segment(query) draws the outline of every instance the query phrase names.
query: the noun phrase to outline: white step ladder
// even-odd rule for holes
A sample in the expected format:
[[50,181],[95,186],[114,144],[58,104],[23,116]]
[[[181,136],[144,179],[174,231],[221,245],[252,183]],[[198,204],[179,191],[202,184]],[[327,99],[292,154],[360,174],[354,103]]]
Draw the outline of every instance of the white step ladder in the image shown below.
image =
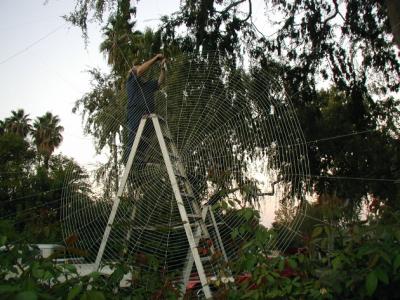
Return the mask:
[[[166,123],[161,117],[155,114],[150,114],[142,117],[125,167],[118,191],[114,201],[98,252],[94,266],[95,270],[98,270],[102,259],[120,201],[120,198],[125,188],[128,176],[131,169],[146,122],[149,118],[152,121],[174,195],[188,242],[189,246],[183,271],[183,278],[182,293],[184,295],[194,264],[206,299],[212,299],[212,295],[206,273],[205,266],[209,265],[212,269],[216,254],[217,249],[222,255],[223,259],[227,262],[228,260],[212,209],[207,204],[200,209],[200,202],[195,196],[176,147],[173,142],[170,132]],[[209,214],[216,239],[216,247],[215,247],[205,222]],[[189,203],[193,213],[188,214],[185,207],[185,203]],[[133,212],[131,217],[134,218],[136,212]],[[128,232],[127,239],[129,240],[130,236],[130,232]],[[200,254],[198,249],[203,249]],[[231,276],[229,280],[233,280]]]

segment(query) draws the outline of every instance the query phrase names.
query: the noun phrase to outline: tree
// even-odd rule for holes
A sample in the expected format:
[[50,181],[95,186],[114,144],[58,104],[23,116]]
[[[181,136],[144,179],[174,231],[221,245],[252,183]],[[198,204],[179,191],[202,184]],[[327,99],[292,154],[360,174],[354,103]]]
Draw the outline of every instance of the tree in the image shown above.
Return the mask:
[[29,118],[29,114],[25,114],[23,109],[20,109],[16,111],[12,110],[11,112],[12,116],[6,119],[4,123],[4,126],[7,131],[10,132],[16,133],[24,138],[31,132],[32,128],[30,124],[31,119]]
[[118,156],[117,139],[122,140],[123,136],[121,129],[125,124],[126,114],[125,110],[126,104],[126,97],[118,93],[116,86],[116,75],[102,74],[99,70],[94,69],[88,72],[92,75],[92,90],[84,95],[81,99],[77,100],[73,109],[74,113],[81,111],[82,119],[85,123],[84,128],[85,133],[93,135],[96,143],[96,150],[99,154],[107,145],[110,152],[109,162],[100,168],[97,173],[97,179],[104,182],[104,197],[111,197],[111,192],[116,190],[118,186]]
[[104,53],[108,58],[108,64],[112,66],[114,72],[120,76],[124,76],[132,66],[132,53],[136,53],[137,49],[135,42],[142,34],[138,31],[133,32],[133,28],[136,22],[131,21],[131,16],[136,14],[135,8],[130,6],[130,1],[125,0],[120,2],[116,13],[111,15],[106,26],[103,29],[103,33],[105,37],[104,41],[100,44],[100,51]]
[[[271,1],[276,22],[269,23],[278,30],[272,36],[264,37],[252,23],[252,2],[243,0],[232,1],[203,0],[199,1],[183,1],[180,11],[170,17],[163,17],[160,29],[164,45],[168,47],[175,46],[187,52],[194,52],[207,58],[207,54],[218,49],[226,61],[215,66],[227,74],[228,79],[243,78],[239,81],[251,86],[253,78],[243,75],[247,70],[240,70],[240,58],[245,54],[253,60],[253,71],[260,70],[281,78],[286,91],[292,100],[307,140],[316,140],[356,133],[346,140],[346,148],[335,140],[307,144],[310,155],[311,184],[315,193],[341,197],[345,203],[348,199],[355,209],[372,194],[392,205],[398,202],[398,190],[391,180],[398,178],[399,101],[390,94],[399,90],[400,65],[391,37],[395,32],[392,1],[372,1],[348,0],[340,2],[335,0],[325,1]],[[334,179],[330,176],[361,178],[386,178],[390,181],[355,181]],[[228,98],[234,96],[237,88],[228,80],[221,85],[221,91],[225,88]],[[244,145],[241,151],[263,146],[244,139],[236,142]],[[168,87],[176,87],[170,78],[165,92],[171,94]],[[333,88],[321,93],[321,83]],[[245,99],[240,99],[238,106],[249,106]],[[217,125],[212,122],[201,127],[207,129]],[[172,127],[175,116],[169,114],[168,119]],[[177,101],[170,106],[182,107],[181,102]],[[188,102],[187,108],[196,107],[195,103]],[[227,186],[217,190],[223,191],[231,189]],[[223,174],[224,170],[217,169],[215,173]],[[278,170],[284,165],[274,164]],[[193,91],[197,84],[191,81]],[[229,110],[220,114],[229,115]],[[172,114],[180,111],[171,109]],[[186,70],[173,70],[178,73]],[[388,161],[381,160],[384,155]],[[268,81],[259,80],[267,85]]]
[[[226,1],[218,0],[207,0],[195,1],[189,0],[183,2],[180,11],[170,17],[165,16],[162,18],[163,24],[161,25],[164,41],[167,45],[172,44],[178,44],[184,52],[189,52],[201,50],[205,52],[214,51],[218,50],[235,58],[243,54],[244,46],[242,38],[247,36],[253,37],[250,20],[252,13],[252,4],[251,0]],[[239,6],[248,1],[248,7],[245,15],[239,10]],[[180,34],[179,27],[184,25],[187,29],[187,33]]]
[[391,29],[394,39],[394,41],[400,49],[400,4],[398,1],[394,0],[386,0],[385,2],[386,8],[387,6],[387,11],[390,22]]
[[5,130],[5,122],[2,120],[0,120],[0,135],[4,134]]
[[[273,2],[277,17],[277,33],[268,37],[258,35],[259,44],[251,53],[261,60],[263,66],[268,67],[274,59],[278,61],[286,89],[292,99],[307,140],[317,142],[307,143],[312,177],[311,182],[315,192],[320,195],[328,193],[332,196],[340,196],[343,202],[349,201],[354,210],[372,194],[378,197],[381,201],[398,206],[398,192],[397,185],[390,181],[398,178],[399,124],[398,97],[390,94],[399,90],[400,63],[396,55],[390,35],[391,32],[386,7],[382,1],[345,1],[341,2],[333,1],[277,1]],[[353,178],[387,178],[389,181],[355,180]],[[333,88],[326,92],[321,92],[321,82]],[[344,139],[323,140],[341,135]]]
[[[58,242],[62,239],[60,221],[62,211],[76,199],[80,199],[80,204],[91,203],[93,195],[87,180],[88,176],[85,170],[71,159],[61,155],[52,155],[48,151],[55,148],[62,138],[61,134],[62,130],[57,116],[47,113],[35,121],[35,129],[32,140],[24,137],[22,128],[26,128],[21,120],[27,120],[15,115],[26,116],[23,112],[19,114],[13,111],[11,116],[6,118],[7,122],[1,121],[1,125],[8,122],[10,130],[4,131],[0,136],[0,213],[2,221],[8,222],[17,232],[16,240],[23,238],[32,243],[49,242]],[[34,147],[45,147],[46,152],[38,156]],[[39,163],[44,155],[48,160],[43,166]],[[44,146],[35,144],[39,139],[43,142]],[[9,122],[14,122],[12,127]]]
[[38,154],[43,157],[43,160],[45,168],[48,169],[48,165],[49,161],[51,155],[54,151],[61,143],[63,138],[62,133],[64,129],[60,124],[60,119],[56,116],[49,112],[46,113],[46,114],[36,119],[33,125],[33,136],[34,142],[37,148]]
[[[380,1],[370,1],[348,0],[340,4],[335,0],[321,2],[314,1],[278,1],[274,2],[275,9],[280,13],[281,18],[277,21],[278,25],[276,35],[260,38],[259,55],[270,57],[277,55],[287,66],[288,79],[301,91],[298,95],[310,98],[317,80],[331,79],[340,90],[345,90],[350,94],[352,90],[362,92],[362,88],[371,93],[394,91],[398,90],[400,84],[396,78],[400,73],[400,66],[390,36],[390,28],[386,8]],[[266,54],[264,48],[269,49]]]

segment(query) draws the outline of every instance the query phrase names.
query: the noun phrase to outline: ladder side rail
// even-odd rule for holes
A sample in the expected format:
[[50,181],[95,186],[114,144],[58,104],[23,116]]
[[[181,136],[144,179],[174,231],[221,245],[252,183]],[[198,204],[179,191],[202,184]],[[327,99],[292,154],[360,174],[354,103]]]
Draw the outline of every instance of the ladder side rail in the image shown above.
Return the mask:
[[[189,283],[190,276],[194,261],[190,249],[189,249],[186,256],[186,262],[184,267],[183,278],[183,285],[181,291],[183,295],[186,290],[186,288],[188,281]],[[195,240],[197,246],[201,237],[201,232],[202,228],[197,223],[195,230]],[[202,220],[203,222],[206,218],[208,210],[205,207],[202,212]]]
[[[123,250],[123,254],[126,254],[128,251],[129,242],[132,234],[133,229],[131,225],[128,230],[127,234],[125,238],[125,246]],[[135,203],[134,206],[132,210],[130,218],[130,222],[133,222],[134,218],[135,218],[137,209],[137,205]]]
[[211,299],[212,295],[200,257],[191,227],[189,221],[184,205],[172,164],[160,125],[157,115],[151,117],[153,122],[153,123],[160,146],[171,184],[177,202],[178,208],[184,227],[185,231],[196,267],[203,290],[204,294],[207,299]]
[[215,219],[214,213],[213,212],[211,207],[209,210],[209,211],[213,225],[216,235],[217,235],[218,245],[223,255],[225,262],[228,262],[228,258],[225,250],[221,236],[219,231],[218,226]]
[[[202,211],[195,199],[191,201],[195,214],[200,215],[206,215],[207,213],[207,209],[204,209]],[[184,167],[180,159],[179,159],[177,163],[177,167],[179,172],[184,176],[187,178],[187,175]],[[210,237],[207,227],[204,222],[206,218],[202,216],[202,221],[198,223],[200,223],[201,228],[206,236]],[[185,180],[185,187],[188,192],[189,195],[194,196],[194,193],[192,188],[188,180]],[[171,143],[172,152],[178,157],[180,157],[177,149],[175,145]],[[212,254],[215,254],[215,249],[213,245],[210,248]]]
[[105,230],[103,236],[94,265],[94,271],[98,270],[101,261],[104,253],[105,249],[111,230],[120,201],[121,196],[125,187],[130,170],[132,166],[133,162],[139,143],[140,139],[142,135],[147,118],[143,117],[140,122],[133,144],[131,149],[127,163],[125,167],[118,191],[116,196],[114,199],[113,207],[109,216],[108,222]]
[[[181,288],[181,292],[183,296],[184,295],[186,291],[187,284],[188,284],[193,266],[194,261],[193,256],[190,249],[189,249],[187,254],[186,257],[186,262],[184,268],[183,274],[183,278],[182,280],[183,284]],[[197,246],[198,245],[201,235],[201,230],[200,226],[197,226],[195,230],[196,230],[194,234],[195,238],[195,242]]]

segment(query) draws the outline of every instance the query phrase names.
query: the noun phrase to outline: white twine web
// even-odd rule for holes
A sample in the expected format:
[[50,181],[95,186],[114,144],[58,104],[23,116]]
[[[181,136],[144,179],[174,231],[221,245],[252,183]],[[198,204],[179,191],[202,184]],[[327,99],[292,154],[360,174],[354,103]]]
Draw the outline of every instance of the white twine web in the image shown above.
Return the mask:
[[[141,119],[142,115],[149,112],[157,114],[165,120],[196,198],[200,206],[212,205],[225,251],[229,260],[235,260],[241,243],[252,236],[241,230],[242,225],[249,222],[242,212],[250,205],[261,204],[271,209],[282,201],[292,208],[294,212],[277,238],[265,242],[271,250],[284,250],[296,234],[305,214],[305,207],[302,203],[306,193],[306,183],[309,176],[306,144],[295,113],[278,77],[270,74],[254,63],[248,71],[236,66],[222,53],[216,52],[205,55],[181,55],[169,60],[166,84],[154,94],[154,109],[147,101],[144,110],[136,109],[126,116],[126,94],[121,94],[110,101],[123,108],[105,111],[110,128],[123,128],[124,137],[120,142],[118,160],[125,164],[136,132],[132,132],[126,122],[127,118]],[[160,271],[179,275],[187,259],[188,243],[161,151],[151,121],[147,123],[122,196],[104,253],[102,263],[110,263],[120,260],[133,261],[138,266],[149,266],[149,261],[155,261]],[[71,186],[62,199],[62,219],[64,238],[73,240],[74,248],[82,250],[81,254],[87,262],[94,262],[110,213],[113,201],[112,197],[95,201],[86,198],[75,191],[71,194]],[[196,213],[190,201],[184,199],[185,208],[188,214]],[[150,93],[140,82],[141,92],[146,100],[151,99]],[[217,240],[216,231],[210,225],[209,229],[212,240]],[[65,184],[69,187],[76,178],[71,173]],[[158,73],[154,66],[147,76],[157,78]],[[207,227],[211,222],[209,215],[205,221]]]

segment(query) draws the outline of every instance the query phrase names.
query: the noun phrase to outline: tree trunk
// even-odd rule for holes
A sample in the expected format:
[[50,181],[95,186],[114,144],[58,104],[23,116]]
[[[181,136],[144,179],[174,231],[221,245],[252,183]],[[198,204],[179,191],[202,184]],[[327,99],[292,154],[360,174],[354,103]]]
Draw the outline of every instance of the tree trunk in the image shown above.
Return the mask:
[[391,29],[393,36],[394,42],[400,50],[400,1],[398,0],[387,0],[385,1],[386,3],[387,11],[391,27]]

